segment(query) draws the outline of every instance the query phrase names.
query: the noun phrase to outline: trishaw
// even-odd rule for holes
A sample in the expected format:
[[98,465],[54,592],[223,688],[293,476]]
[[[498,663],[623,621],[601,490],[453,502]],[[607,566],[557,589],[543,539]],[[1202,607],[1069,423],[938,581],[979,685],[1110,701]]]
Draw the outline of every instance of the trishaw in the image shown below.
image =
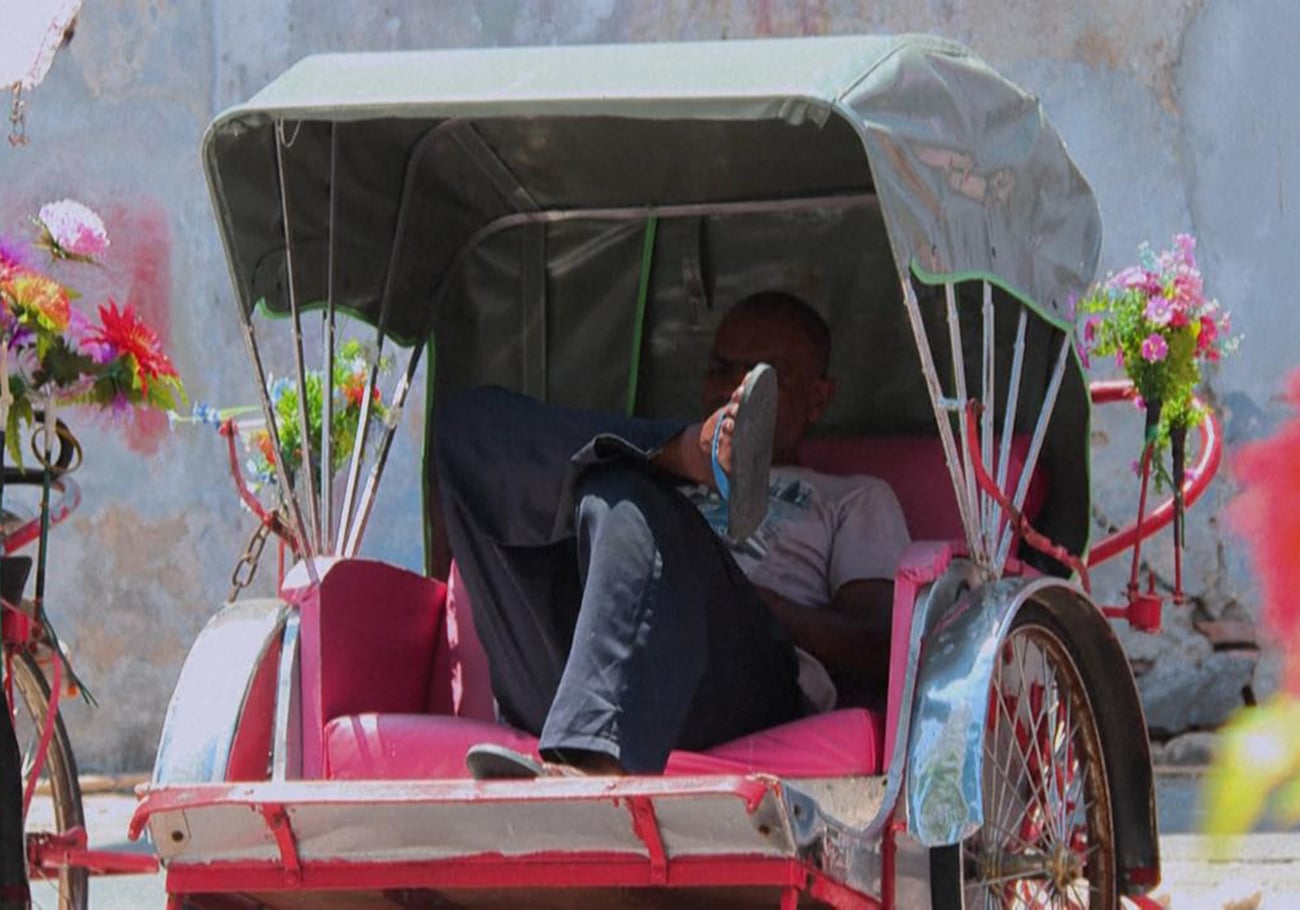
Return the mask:
[[[266,333],[290,329],[287,376],[301,388],[317,364],[326,380],[344,324],[370,327],[377,356],[398,358],[381,423],[362,420],[352,462],[336,483],[276,465],[284,508],[264,516],[298,557],[273,599],[239,597],[221,606],[191,648],[169,708],[153,773],[131,827],[153,839],[173,907],[574,907],[579,906],[1116,907],[1160,882],[1152,768],[1141,704],[1111,617],[1151,627],[1159,599],[1133,589],[1129,605],[1101,608],[1089,594],[1089,390],[1074,347],[1070,301],[1094,278],[1101,224],[1092,193],[1037,103],[960,46],[924,36],[749,41],[312,56],[210,126],[202,153],[257,384],[267,389]],[[480,741],[534,750],[533,736],[497,723],[466,592],[440,534],[431,464],[406,490],[423,490],[428,572],[418,574],[359,554],[401,414],[424,367],[426,421],[449,392],[491,382],[570,405],[651,415],[691,415],[711,331],[742,294],[775,285],[808,297],[832,326],[840,400],[800,457],[811,468],[884,477],[902,501],[913,540],[895,576],[888,687],[874,707],[841,707],[699,753],[674,752],[664,775],[475,782],[466,775],[465,750]],[[1165,507],[1092,552],[1112,556],[1168,521]],[[1219,448],[1212,419],[1205,426],[1192,500],[1212,475]],[[303,404],[298,435],[330,465],[328,431],[313,439]],[[285,434],[263,394],[272,445]],[[381,374],[374,367],[361,400],[370,408]],[[1118,401],[1132,392],[1108,385],[1095,394]]]

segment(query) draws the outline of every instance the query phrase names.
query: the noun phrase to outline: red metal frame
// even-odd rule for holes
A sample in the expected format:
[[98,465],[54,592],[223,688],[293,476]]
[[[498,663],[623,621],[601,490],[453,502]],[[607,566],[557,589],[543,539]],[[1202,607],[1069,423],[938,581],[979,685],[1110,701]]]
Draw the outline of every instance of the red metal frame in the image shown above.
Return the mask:
[[1090,591],[1091,587],[1086,565],[1067,550],[1036,530],[1027,518],[1002,491],[983,463],[976,429],[982,405],[972,398],[966,405],[964,427],[976,481],[981,490],[993,498],[1003,510],[1020,535],[1028,545],[1063,564],[1076,572],[1085,591]]
[[[243,475],[235,443],[237,429],[233,419],[228,419],[220,425],[219,434],[227,439],[227,451],[231,474],[238,496],[248,509],[280,539],[282,546],[287,544],[296,557],[299,552],[296,541],[291,531],[274,512],[269,512],[249,489]],[[280,557],[280,580],[284,576],[282,547]]]
[[[30,874],[34,880],[54,877],[67,867],[85,868],[93,874],[144,874],[156,872],[160,865],[154,855],[89,849],[84,827],[75,827],[63,832],[29,832],[26,836],[26,849]],[[0,601],[0,648],[3,652],[4,688],[4,710],[13,711],[12,654],[17,649],[49,648],[39,619],[9,602]],[[63,689],[64,666],[62,656],[52,652],[49,686],[50,695],[31,768],[23,784],[22,815],[26,819],[51,744]],[[69,477],[61,476],[55,481],[61,497],[48,510],[48,526],[54,526],[65,520],[80,504],[80,488]],[[37,515],[6,535],[0,545],[6,555],[37,541],[41,534],[42,518]]]
[[[81,498],[80,488],[76,483],[65,475],[56,478],[55,483],[59,488],[60,498],[49,510],[49,523],[52,527],[62,522],[79,506]],[[39,539],[41,532],[41,519],[39,515],[30,519],[6,534],[1,542],[5,556],[14,552]]]
[[43,770],[58,713],[58,707],[61,695],[62,677],[62,661],[57,654],[51,662],[52,678],[49,687],[49,700],[46,707],[42,730],[28,778],[24,786],[22,809],[24,820],[27,815],[41,771]]
[[646,781],[574,778],[552,781],[544,794],[531,782],[500,782],[487,787],[471,781],[398,782],[370,789],[365,799],[377,803],[406,800],[505,802],[554,801],[557,787],[566,791],[562,798],[610,801],[627,808],[630,826],[647,849],[645,856],[611,851],[550,851],[516,855],[488,854],[396,862],[337,860],[303,861],[299,855],[288,804],[351,802],[346,785],[329,791],[299,783],[206,785],[160,789],[145,794],[130,825],[130,837],[136,839],[153,813],[229,805],[248,806],[260,816],[277,846],[279,859],[193,863],[173,862],[167,868],[167,891],[173,896],[188,894],[410,889],[692,888],[750,886],[782,888],[781,906],[795,906],[803,893],[837,910],[880,910],[884,904],[834,880],[799,858],[737,855],[671,857],[666,853],[655,814],[652,795],[731,794],[741,799],[748,812],[755,811],[766,794],[782,786],[776,779],[732,777]]
[[171,896],[206,893],[417,889],[688,888],[757,886],[783,889],[782,903],[804,892],[836,910],[880,910],[884,905],[837,882],[803,862],[792,859],[738,856],[686,857],[672,861],[670,878],[663,882],[656,881],[646,860],[617,853],[582,853],[556,852],[518,856],[493,855],[421,862],[377,863],[342,861],[315,862],[303,867],[299,881],[288,882],[282,868],[274,863],[240,862],[168,868],[166,887]]
[[88,849],[87,833],[84,827],[77,826],[62,833],[42,832],[28,834],[27,851],[30,875],[35,880],[57,877],[66,867],[85,868],[95,875],[119,874],[151,874],[159,870],[158,859],[151,854],[145,854]]
[[[1074,570],[1085,592],[1092,592],[1088,569],[1132,547],[1132,566],[1126,605],[1101,607],[1106,617],[1126,619],[1134,628],[1155,632],[1160,627],[1162,598],[1155,593],[1153,581],[1146,593],[1140,590],[1138,575],[1142,542],[1177,519],[1180,507],[1184,511],[1196,502],[1208,487],[1222,461],[1221,428],[1212,410],[1205,408],[1205,416],[1198,428],[1200,439],[1200,457],[1182,486],[1181,497],[1173,494],[1148,515],[1146,509],[1152,452],[1149,446],[1144,449],[1141,465],[1141,481],[1137,514],[1131,525],[1106,537],[1090,550],[1086,560],[1078,558],[1037,531],[1001,490],[989,474],[981,458],[976,429],[981,406],[976,400],[970,400],[963,414],[966,437],[978,486],[1001,506],[1026,544]],[[1137,388],[1128,380],[1092,383],[1090,393],[1094,405],[1135,399]],[[1175,602],[1181,602],[1182,588],[1180,541],[1175,540]]]
[[[1174,497],[1169,498],[1149,514],[1136,520],[1129,526],[1108,536],[1091,548],[1087,560],[1088,566],[1094,566],[1111,558],[1167,526],[1173,521],[1175,513]],[[1222,433],[1220,424],[1213,411],[1207,408],[1205,418],[1198,428],[1201,443],[1199,461],[1189,472],[1189,478],[1183,485],[1185,506],[1190,507],[1201,497],[1217,472],[1222,460]],[[1133,400],[1137,395],[1136,388],[1127,380],[1105,382],[1094,382],[1089,386],[1093,404],[1104,404]]]

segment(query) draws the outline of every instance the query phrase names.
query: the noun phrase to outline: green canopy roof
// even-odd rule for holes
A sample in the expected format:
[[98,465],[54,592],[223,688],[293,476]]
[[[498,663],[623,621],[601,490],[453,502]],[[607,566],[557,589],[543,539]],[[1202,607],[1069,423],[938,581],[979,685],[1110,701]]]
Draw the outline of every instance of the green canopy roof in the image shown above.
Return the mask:
[[[479,49],[314,56],[303,60],[248,102],[219,116],[205,138],[203,154],[242,306],[286,307],[285,246],[279,168],[291,221],[298,300],[322,300],[332,286],[336,303],[376,323],[386,294],[392,300],[384,326],[397,339],[416,342],[429,330],[433,300],[468,246],[510,216],[554,210],[577,211],[614,207],[713,206],[765,200],[876,193],[897,265],[939,274],[984,273],[1056,316],[1093,275],[1100,244],[1099,218],[1091,192],[1035,101],[958,45],[931,37],[841,37],[641,45]],[[282,138],[282,165],[276,161],[276,123]]]

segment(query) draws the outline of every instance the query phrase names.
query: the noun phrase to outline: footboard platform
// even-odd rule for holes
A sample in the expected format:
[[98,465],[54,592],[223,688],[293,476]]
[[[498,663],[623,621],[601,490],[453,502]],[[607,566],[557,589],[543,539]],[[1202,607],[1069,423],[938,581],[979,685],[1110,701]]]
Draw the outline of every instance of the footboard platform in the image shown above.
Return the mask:
[[628,888],[638,891],[636,906],[653,906],[658,892],[669,906],[691,906],[692,894],[705,906],[734,906],[871,908],[879,904],[866,890],[873,869],[866,853],[852,849],[853,833],[821,813],[815,801],[773,777],[670,778],[563,778],[526,781],[292,782],[157,788],[145,794],[132,823],[133,837],[147,829],[167,870],[167,889],[187,906],[225,906],[235,896],[269,907],[302,906],[307,893],[319,896],[321,905],[390,906],[398,894],[404,906],[626,906]]

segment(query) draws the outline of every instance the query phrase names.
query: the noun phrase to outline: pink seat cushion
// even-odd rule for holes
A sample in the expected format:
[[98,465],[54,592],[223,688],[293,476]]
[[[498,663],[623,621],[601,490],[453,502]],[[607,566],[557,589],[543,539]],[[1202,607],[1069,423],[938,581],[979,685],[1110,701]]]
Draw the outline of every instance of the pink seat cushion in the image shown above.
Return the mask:
[[[502,725],[461,717],[403,714],[364,714],[333,719],[325,728],[326,776],[332,779],[450,779],[466,777],[464,757],[470,747],[479,743],[496,743],[537,757],[536,738]],[[883,736],[883,716],[856,707],[808,717],[735,740],[701,753],[673,751],[664,774],[684,775],[768,772],[784,777],[813,778],[880,773]]]
[[[886,481],[898,497],[913,540],[963,540],[965,536],[940,441],[937,437],[856,437],[807,439],[801,445],[798,452],[799,464],[825,473],[841,475],[866,474]],[[1046,495],[1045,469],[1040,466],[1031,479],[1024,511],[1031,520],[1039,513]],[[1018,481],[1029,448],[1029,438],[1015,435],[1010,450],[1009,483],[1012,489]]]

